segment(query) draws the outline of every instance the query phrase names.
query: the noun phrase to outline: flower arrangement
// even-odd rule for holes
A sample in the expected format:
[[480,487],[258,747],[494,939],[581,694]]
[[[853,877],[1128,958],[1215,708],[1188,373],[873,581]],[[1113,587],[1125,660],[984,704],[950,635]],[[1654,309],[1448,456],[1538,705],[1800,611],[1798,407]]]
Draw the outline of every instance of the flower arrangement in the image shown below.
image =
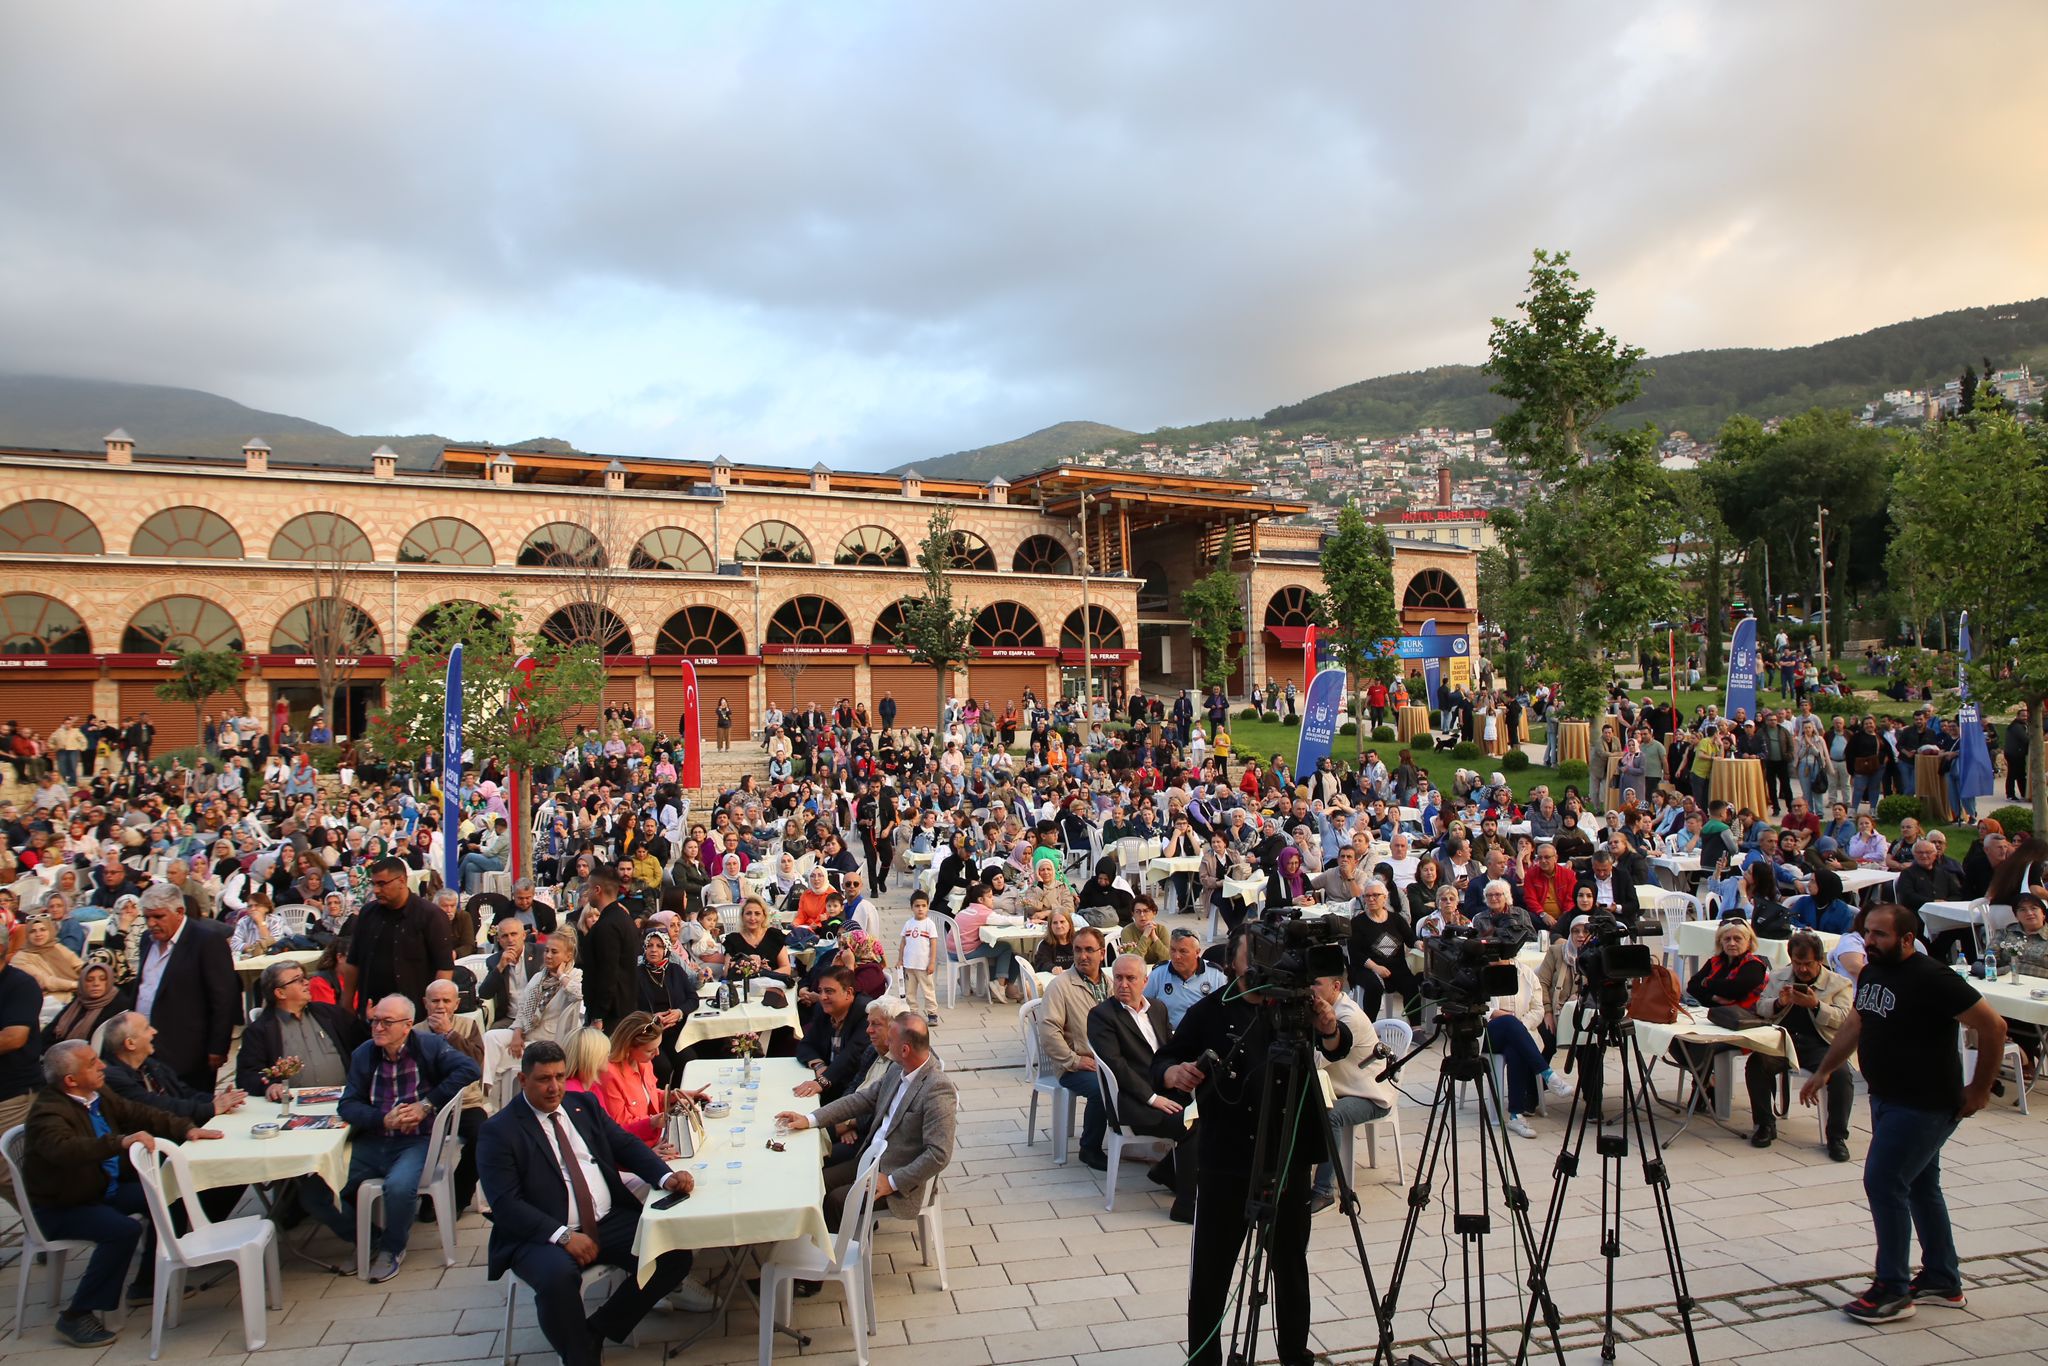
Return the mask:
[[731,1041],[732,1050],[736,1055],[749,1059],[759,1054],[762,1046],[761,1036],[753,1031],[734,1036]]
[[278,1059],[261,1073],[265,1081],[273,1083],[287,1082],[301,1073],[304,1067],[303,1061],[295,1056],[287,1056]]

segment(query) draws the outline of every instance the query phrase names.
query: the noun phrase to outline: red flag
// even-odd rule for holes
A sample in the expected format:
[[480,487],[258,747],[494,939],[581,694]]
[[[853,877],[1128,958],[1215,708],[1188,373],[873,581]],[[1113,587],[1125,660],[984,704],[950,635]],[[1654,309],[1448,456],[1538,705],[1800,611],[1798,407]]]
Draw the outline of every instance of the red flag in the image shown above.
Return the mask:
[[1312,622],[1305,628],[1304,641],[1305,664],[1303,684],[1304,690],[1308,683],[1313,681],[1317,671],[1316,645],[1317,637],[1317,628]]
[[684,688],[684,701],[682,723],[683,761],[681,773],[681,785],[686,789],[693,789],[702,785],[701,754],[701,730],[699,712],[698,682],[693,662],[684,661],[681,665]]

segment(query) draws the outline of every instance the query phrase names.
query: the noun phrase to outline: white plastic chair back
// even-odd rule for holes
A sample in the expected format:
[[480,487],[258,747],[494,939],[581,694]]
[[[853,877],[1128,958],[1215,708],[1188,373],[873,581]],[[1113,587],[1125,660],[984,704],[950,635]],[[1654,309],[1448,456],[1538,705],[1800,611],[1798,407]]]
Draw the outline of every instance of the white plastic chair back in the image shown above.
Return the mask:
[[[25,1154],[25,1125],[16,1125],[0,1136],[0,1155],[5,1162],[27,1238],[27,1244],[21,1254],[25,1260],[31,1260],[34,1252],[50,1245],[50,1241],[41,1229],[25,1195],[26,1187],[22,1164]],[[92,1246],[81,1242],[80,1247]]]
[[1381,1043],[1398,1058],[1404,1055],[1413,1048],[1413,1027],[1404,1020],[1385,1019],[1374,1022],[1374,1027]]
[[295,935],[304,935],[309,924],[320,915],[319,910],[308,904],[296,903],[278,908],[279,914],[284,917],[288,930]]
[[853,1186],[843,1207],[839,1228],[834,1237],[828,1274],[846,1271],[871,1241],[870,1227],[873,1221],[876,1179],[881,1153],[880,1146],[871,1146],[859,1161]]
[[1023,1066],[1027,1083],[1035,1086],[1040,1079],[1042,1066],[1038,1033],[1045,1005],[1043,996],[1035,996],[1019,1007],[1018,1015],[1023,1054]]
[[461,1142],[456,1133],[463,1106],[459,1096],[436,1113],[430,1137],[429,1147],[420,1182],[422,1188],[426,1188],[445,1175],[452,1172],[460,1158]]

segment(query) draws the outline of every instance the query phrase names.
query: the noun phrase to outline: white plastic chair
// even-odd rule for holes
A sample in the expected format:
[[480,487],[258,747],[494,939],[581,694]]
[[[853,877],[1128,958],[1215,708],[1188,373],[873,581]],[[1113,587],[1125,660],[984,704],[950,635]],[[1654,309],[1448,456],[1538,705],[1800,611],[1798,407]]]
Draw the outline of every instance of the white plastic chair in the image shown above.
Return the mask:
[[[506,1284],[505,1312],[501,1366],[510,1366],[513,1360],[512,1339],[517,1298],[521,1282],[509,1269],[502,1278]],[[623,1278],[624,1273],[621,1269],[601,1264],[595,1264],[581,1271],[581,1289],[586,1296],[592,1287]]]
[[[459,1097],[436,1113],[418,1193],[432,1197],[446,1267],[455,1267],[456,1202],[454,1192],[454,1175],[462,1147],[455,1131],[463,1107]],[[370,1243],[375,1214],[384,1202],[384,1183],[380,1178],[360,1182],[356,1199],[356,1246],[358,1279],[369,1281]]]
[[184,1235],[178,1234],[164,1187],[160,1162],[170,1167],[180,1192],[189,1194],[197,1190],[179,1145],[158,1138],[154,1157],[140,1143],[130,1144],[129,1157],[141,1181],[157,1238],[150,1358],[158,1359],[166,1318],[174,1328],[179,1321],[187,1270],[232,1261],[237,1268],[246,1350],[260,1351],[268,1341],[266,1307],[284,1309],[277,1226],[260,1214],[213,1222],[195,1197],[182,1201],[192,1229]]
[[778,1242],[760,1264],[760,1366],[772,1366],[776,1323],[789,1323],[792,1318],[794,1283],[798,1280],[839,1282],[846,1296],[848,1324],[852,1329],[858,1366],[868,1366],[868,1337],[875,1331],[871,1255],[874,1192],[880,1152],[876,1147],[863,1156],[843,1209],[831,1251],[823,1253],[809,1237]]
[[1068,1159],[1068,1145],[1074,1129],[1078,1096],[1060,1085],[1059,1077],[1044,1073],[1038,1033],[1045,1006],[1044,998],[1040,995],[1020,1006],[1018,1012],[1020,1033],[1022,1037],[1025,1079],[1032,1090],[1027,1115],[1027,1147],[1035,1144],[1036,1118],[1041,1095],[1047,1099],[1050,1113],[1051,1140],[1056,1164],[1064,1166]]
[[971,991],[977,979],[984,998],[993,999],[988,961],[984,959],[968,960],[964,958],[956,922],[951,914],[935,913],[933,917],[940,925],[944,957],[940,964],[947,1008],[952,1010],[962,987]]
[[921,1252],[924,1266],[932,1267],[935,1263],[939,1274],[939,1288],[943,1293],[949,1289],[945,1257],[944,1214],[942,1199],[942,1177],[935,1175],[928,1184],[925,1201],[919,1212],[913,1240]]
[[295,935],[304,935],[309,924],[320,917],[321,913],[318,908],[305,903],[296,903],[276,908],[279,914],[285,919],[288,930]]
[[19,1272],[12,1337],[20,1338],[32,1272],[40,1257],[46,1257],[50,1270],[49,1304],[54,1309],[59,1305],[65,1280],[67,1258],[74,1252],[89,1256],[97,1245],[89,1240],[52,1240],[43,1233],[26,1197],[26,1187],[21,1165],[25,1147],[25,1126],[16,1125],[0,1137],[0,1154],[4,1159],[22,1223],[21,1242],[17,1255]]
[[[1114,1211],[1116,1185],[1122,1153],[1126,1146],[1136,1146],[1147,1150],[1170,1149],[1173,1145],[1171,1140],[1156,1136],[1139,1134],[1119,1121],[1107,1124],[1105,1128],[1105,1149],[1108,1161],[1105,1171],[1105,1211]],[[1099,1065],[1092,1074],[1097,1080],[1102,1103],[1106,1106],[1105,1114],[1113,1118],[1119,1116],[1117,1086],[1112,1069]]]
[[[2029,1113],[2028,1089],[2025,1076],[2025,1054],[2020,1045],[2008,1039],[2003,1047],[1997,1079],[2010,1085],[2018,1113],[2025,1115]],[[1975,1075],[1977,1052],[1964,1038],[1959,1043],[1963,1076],[1967,1080]]]

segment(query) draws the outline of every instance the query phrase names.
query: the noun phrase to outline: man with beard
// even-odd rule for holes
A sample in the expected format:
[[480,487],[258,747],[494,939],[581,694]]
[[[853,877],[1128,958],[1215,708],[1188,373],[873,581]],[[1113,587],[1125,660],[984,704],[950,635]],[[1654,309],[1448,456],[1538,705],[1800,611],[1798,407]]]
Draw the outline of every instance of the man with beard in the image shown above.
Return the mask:
[[[1802,1104],[1815,1105],[1832,1075],[1853,1055],[1858,1056],[1871,1094],[1872,1136],[1863,1181],[1875,1228],[1876,1266],[1872,1287],[1843,1307],[1848,1316],[1867,1323],[1911,1317],[1919,1304],[1958,1309],[1966,1305],[1946,1202],[1940,1188],[1940,1151],[1960,1121],[1985,1107],[1999,1071],[2007,1030],[2003,1020],[1969,983],[1917,947],[1924,930],[1916,912],[1897,905],[1879,905],[1865,917],[1866,965],[1857,979],[1853,1009],[1844,1019],[1824,1060],[1800,1091]],[[1967,1086],[1963,1084],[1957,1025],[1976,1032],[1976,1066]],[[1919,1277],[1911,1276],[1910,1241],[1917,1230],[1923,1263]]]

